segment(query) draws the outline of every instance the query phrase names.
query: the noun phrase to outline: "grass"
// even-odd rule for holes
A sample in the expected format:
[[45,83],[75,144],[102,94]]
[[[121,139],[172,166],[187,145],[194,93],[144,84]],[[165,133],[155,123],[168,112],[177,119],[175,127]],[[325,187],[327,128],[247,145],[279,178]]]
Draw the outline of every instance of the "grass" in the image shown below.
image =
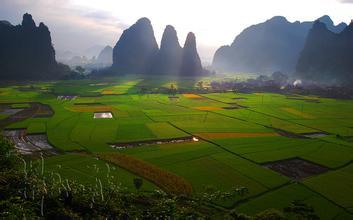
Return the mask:
[[[210,81],[224,79],[208,77],[195,79],[189,78],[166,77],[143,79],[139,76],[122,76],[101,80],[62,81],[43,83],[37,83],[32,86],[10,86],[0,88],[0,103],[15,103],[38,102],[49,105],[54,111],[54,116],[41,118],[32,118],[12,124],[6,128],[26,128],[29,134],[46,133],[51,144],[62,151],[64,155],[46,158],[46,167],[49,172],[58,172],[65,178],[84,182],[95,181],[96,177],[104,179],[106,172],[106,162],[95,159],[94,154],[103,155],[108,160],[115,164],[114,176],[128,189],[134,190],[132,180],[137,176],[145,178],[143,190],[152,190],[162,186],[162,178],[148,176],[140,170],[132,169],[135,162],[153,170],[162,170],[170,175],[179,177],[195,193],[202,193],[208,185],[224,191],[241,186],[247,187],[250,193],[243,198],[235,198],[225,201],[216,201],[220,205],[229,208],[236,206],[236,210],[248,213],[255,213],[269,207],[282,208],[295,199],[302,199],[311,204],[323,219],[335,217],[342,219],[349,219],[348,212],[352,212],[352,165],[348,165],[353,159],[353,143],[348,140],[353,134],[353,102],[349,100],[339,100],[308,96],[289,96],[270,93],[248,94],[220,93],[198,94],[191,90],[201,79],[207,86]],[[291,182],[288,178],[262,166],[266,162],[286,159],[298,157],[329,167],[330,172],[305,179],[299,184],[283,185]],[[117,150],[109,146],[111,143],[178,138],[197,135],[203,138],[198,142],[159,144],[150,146]],[[178,88],[185,88],[185,94],[177,94],[178,100],[169,100],[170,94],[140,94],[141,88],[169,88],[171,84]],[[327,132],[329,136],[309,139],[281,136],[275,129],[297,134],[312,132]],[[115,118],[107,120],[93,120],[93,113],[98,111],[111,111]],[[79,96],[74,100],[58,100],[57,95],[72,95]],[[223,109],[234,105],[246,107],[235,109]],[[23,108],[25,104],[17,104],[11,107]],[[96,172],[94,166],[99,167],[100,172]],[[0,120],[8,116],[0,115]],[[127,157],[130,165],[125,164]],[[76,151],[85,152],[78,155]]]
[[45,133],[46,131],[46,126],[45,122],[33,122],[29,124],[27,128],[27,133],[30,134]]
[[167,192],[177,194],[182,194],[187,195],[192,193],[192,188],[190,184],[184,179],[174,174],[159,168],[143,161],[127,155],[116,153],[115,154],[111,153],[99,153],[98,157],[109,162],[124,168],[129,171],[149,180],[154,183]]
[[[189,180],[194,190],[200,194],[206,187],[211,186],[223,191],[227,191],[237,187],[245,186],[248,187],[251,195],[265,191],[269,188],[282,184],[288,180],[267,169],[260,167],[234,155],[225,152],[219,148],[207,143],[201,142],[194,142],[185,144],[168,144],[151,147],[147,147],[143,149],[131,149],[121,150],[121,152],[138,158],[166,169]],[[224,205],[228,207],[235,203],[227,201]]]
[[293,200],[301,200],[312,206],[321,219],[348,219],[352,218],[352,215],[348,213],[343,209],[312,191],[301,185],[297,184],[291,184],[291,185],[283,187],[277,190],[267,193],[248,202],[241,204],[235,208],[238,212],[250,214],[254,214],[260,212],[269,208],[275,208],[281,210],[290,204]]
[[9,116],[5,114],[1,114],[0,112],[0,120],[4,119],[8,117]]
[[11,108],[17,109],[18,107],[18,109],[25,108],[29,108],[30,106],[30,104],[24,103],[15,103],[17,104],[13,104],[12,103]]
[[304,181],[305,184],[314,190],[321,194],[325,196],[336,203],[346,208],[349,208],[353,206],[353,202],[352,198],[353,194],[353,166],[352,164],[344,168],[314,177],[308,179]]
[[[67,179],[73,180],[78,180],[82,183],[88,183],[92,184],[96,183],[96,178],[99,178],[102,182],[106,182],[108,180],[107,176],[112,176],[115,183],[120,184],[130,190],[135,190],[133,183],[133,179],[138,177],[129,172],[117,166],[112,165],[105,162],[101,160],[96,159],[86,155],[72,154],[63,155],[47,158],[45,161],[45,169],[48,174],[53,173],[51,172],[60,174],[62,180]],[[144,180],[142,188],[139,190],[150,191],[158,188],[146,180]]]

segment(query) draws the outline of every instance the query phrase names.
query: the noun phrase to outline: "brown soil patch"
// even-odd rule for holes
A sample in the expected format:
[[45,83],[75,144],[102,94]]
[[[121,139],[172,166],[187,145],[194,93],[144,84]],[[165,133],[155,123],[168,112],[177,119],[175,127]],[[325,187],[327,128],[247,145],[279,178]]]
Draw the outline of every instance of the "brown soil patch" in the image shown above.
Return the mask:
[[204,98],[200,96],[195,94],[183,94],[184,97],[192,99],[201,99]]
[[191,184],[184,179],[185,178],[180,177],[175,174],[168,171],[162,169],[154,165],[139,159],[133,157],[128,155],[117,153],[99,153],[97,156],[102,159],[109,162],[121,167],[129,171],[150,181],[155,184],[159,187],[167,192],[175,194],[181,194],[188,195],[192,193],[192,188]]
[[110,95],[114,94],[113,90],[104,90],[100,93],[103,95]]
[[279,136],[279,134],[274,132],[269,132],[265,133],[197,133],[196,135],[203,138],[208,139],[234,138],[242,138],[261,137],[274,137]]
[[328,171],[329,169],[328,168],[318,164],[299,158],[292,158],[290,159],[289,159],[278,161],[268,163],[264,165],[264,166],[269,168],[284,175],[293,179],[298,180],[311,176],[323,173]]
[[37,110],[34,116],[35,117],[40,118],[45,117],[49,117],[53,116],[54,112],[50,106],[48,105],[41,104],[37,104]]
[[216,110],[220,110],[224,109],[220,107],[208,106],[201,106],[197,107],[194,107],[193,109],[205,111],[212,111]]

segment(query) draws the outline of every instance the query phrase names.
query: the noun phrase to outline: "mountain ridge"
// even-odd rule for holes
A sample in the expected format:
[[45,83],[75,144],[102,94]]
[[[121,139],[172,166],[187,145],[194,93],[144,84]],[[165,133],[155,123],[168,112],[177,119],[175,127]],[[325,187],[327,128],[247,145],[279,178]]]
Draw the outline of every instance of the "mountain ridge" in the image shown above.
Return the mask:
[[[213,68],[221,72],[240,72],[271,73],[277,71],[294,72],[299,55],[304,46],[305,40],[308,33],[314,22],[289,22],[284,16],[275,16],[261,23],[250,26],[242,31],[233,41],[231,45],[220,47],[215,53],[212,64]],[[342,31],[345,26],[344,23],[335,26],[329,16],[323,16],[318,19],[321,19],[328,23],[330,29],[336,32]]]

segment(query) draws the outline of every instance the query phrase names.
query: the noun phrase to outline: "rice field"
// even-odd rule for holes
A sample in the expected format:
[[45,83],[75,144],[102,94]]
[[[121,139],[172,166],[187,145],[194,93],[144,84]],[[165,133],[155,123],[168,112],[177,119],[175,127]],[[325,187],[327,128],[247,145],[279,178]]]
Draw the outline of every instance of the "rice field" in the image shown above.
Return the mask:
[[[272,93],[198,93],[194,91],[175,95],[179,98],[171,100],[168,94],[144,94],[140,92],[142,87],[167,88],[172,84],[179,88],[192,88],[197,82],[190,79],[142,79],[137,76],[96,80],[66,81],[36,83],[31,91],[27,85],[0,87],[0,106],[9,104],[8,109],[27,108],[29,102],[39,102],[49,106],[55,114],[38,117],[34,117],[8,125],[5,129],[26,129],[28,134],[46,134],[50,144],[60,151],[61,155],[45,158],[47,172],[59,173],[61,177],[81,182],[95,182],[97,177],[104,181],[108,173],[114,180],[129,190],[134,190],[133,178],[142,178],[144,182],[142,190],[154,190],[160,188],[174,192],[203,193],[210,186],[222,191],[228,191],[236,187],[247,187],[250,192],[243,197],[232,198],[224,201],[213,201],[218,205],[246,213],[251,214],[270,208],[282,209],[294,200],[302,200],[311,205],[322,219],[353,219],[353,170],[352,166],[353,156],[353,100],[338,100],[309,96],[272,94]],[[292,158],[299,158],[326,167],[329,171],[299,180],[294,180],[265,166],[265,164]],[[142,142],[153,143],[139,147],[113,148],[112,144]],[[106,119],[94,119],[94,113],[110,112],[113,117]],[[181,142],[173,141],[185,137],[194,137],[193,141]],[[6,111],[1,107],[0,120],[7,118]],[[177,187],[167,181],[171,178],[180,183]],[[312,133],[325,133],[321,136],[307,136]],[[71,99],[58,99],[58,96],[76,97]]]

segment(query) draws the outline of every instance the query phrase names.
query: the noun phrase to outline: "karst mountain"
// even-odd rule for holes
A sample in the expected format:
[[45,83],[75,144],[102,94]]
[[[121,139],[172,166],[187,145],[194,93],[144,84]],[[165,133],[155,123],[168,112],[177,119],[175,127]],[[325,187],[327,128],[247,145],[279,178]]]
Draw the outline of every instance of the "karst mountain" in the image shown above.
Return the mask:
[[[276,16],[263,23],[250,26],[237,36],[230,46],[223,46],[216,51],[213,61],[213,67],[220,72],[252,72],[262,74],[271,73],[277,71],[281,71],[289,73],[295,72],[296,66],[300,53],[304,47],[307,35],[314,22],[290,22],[284,17],[280,16]],[[340,33],[347,25],[344,23],[335,26],[329,16],[324,16],[318,19],[327,25],[328,29],[335,33]]]
[[183,48],[180,45],[178,40],[177,33],[173,26],[167,24],[162,37],[161,43],[159,48],[155,38],[153,28],[149,19],[147,18],[141,18],[133,25],[124,31],[113,50],[113,59],[112,72],[119,74],[133,74],[156,75],[184,75],[191,76],[203,74],[207,72],[202,68],[201,62],[196,47],[196,38],[194,34],[190,32],[188,35]]
[[0,77],[4,80],[11,80],[16,79],[16,80],[39,79],[58,79],[63,75],[62,66],[57,64],[55,57],[55,51],[52,44],[50,32],[47,26],[43,23],[41,23],[37,26],[31,15],[27,13],[23,15],[23,19],[21,24],[15,26],[6,21],[0,21]]

